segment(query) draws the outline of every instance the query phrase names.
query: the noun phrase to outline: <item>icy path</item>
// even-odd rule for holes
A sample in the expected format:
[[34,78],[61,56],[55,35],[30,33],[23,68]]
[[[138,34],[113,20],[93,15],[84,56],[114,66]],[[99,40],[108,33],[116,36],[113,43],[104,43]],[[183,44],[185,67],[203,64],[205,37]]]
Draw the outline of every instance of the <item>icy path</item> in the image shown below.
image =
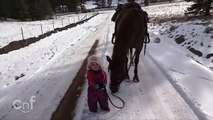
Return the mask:
[[[198,119],[191,109],[177,92],[174,88],[170,83],[165,72],[162,72],[162,69],[159,68],[149,55],[143,56],[141,52],[141,58],[139,66],[139,75],[141,80],[139,83],[127,82],[123,82],[121,86],[120,91],[116,94],[119,96],[125,101],[125,107],[120,110],[114,107],[110,104],[111,112],[105,112],[99,109],[98,108],[98,113],[90,113],[88,109],[87,100],[87,85],[86,85],[83,93],[79,100],[80,100],[78,105],[77,112],[78,110],[75,120],[124,120],[155,119],[194,119],[192,120]],[[99,53],[104,52],[111,52],[112,47],[109,39],[108,43],[105,43],[105,46],[109,46],[106,51],[100,49]],[[114,103],[121,106],[121,102],[117,100],[117,99],[110,95]],[[103,56],[102,56],[105,69],[106,69],[108,64]],[[130,71],[130,76],[133,76],[133,68]],[[110,93],[109,89],[107,93]]]
[[[101,119],[108,120],[110,119],[115,120],[122,120],[145,119],[191,119],[195,120],[197,118],[189,107],[175,90],[169,82],[166,77],[161,71],[152,61],[149,56],[140,56],[144,59],[140,62],[139,69],[140,73],[139,74],[141,80],[139,83],[127,82],[122,83],[120,91],[116,94],[119,96],[125,101],[125,107],[120,110],[115,108],[110,104],[111,112],[104,112],[99,109],[97,113],[90,113],[88,109],[87,102],[86,91],[85,89],[84,94],[81,99],[84,99],[80,102],[84,102],[84,104],[80,103],[84,107],[83,112],[80,119],[76,116],[76,120],[103,120]],[[120,101],[110,95],[115,104],[120,105]],[[133,70],[130,71],[133,72]]]

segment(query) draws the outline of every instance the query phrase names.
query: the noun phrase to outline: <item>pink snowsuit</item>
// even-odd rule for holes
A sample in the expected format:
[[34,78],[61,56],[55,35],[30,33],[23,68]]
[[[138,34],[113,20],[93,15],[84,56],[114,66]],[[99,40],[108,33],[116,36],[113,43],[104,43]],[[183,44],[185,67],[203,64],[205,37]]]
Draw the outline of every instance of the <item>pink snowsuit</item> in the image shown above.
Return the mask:
[[88,70],[87,73],[87,78],[89,86],[88,89],[88,102],[89,110],[92,112],[97,112],[97,104],[98,102],[102,110],[110,111],[109,110],[108,103],[108,99],[107,94],[105,88],[104,90],[100,90],[96,88],[97,84],[105,84],[106,86],[107,82],[107,78],[106,73],[102,70],[95,71],[91,70]]

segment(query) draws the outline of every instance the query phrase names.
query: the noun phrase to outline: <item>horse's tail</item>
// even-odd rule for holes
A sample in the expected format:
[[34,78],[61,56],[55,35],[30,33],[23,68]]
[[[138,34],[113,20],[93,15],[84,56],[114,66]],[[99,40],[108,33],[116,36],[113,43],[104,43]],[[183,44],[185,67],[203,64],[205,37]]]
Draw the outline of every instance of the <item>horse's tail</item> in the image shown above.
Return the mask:
[[150,42],[150,39],[148,31],[148,24],[149,20],[148,15],[146,11],[143,11],[144,16],[145,14],[144,21],[145,25],[144,23],[145,27],[144,25],[145,29],[144,44],[145,42],[144,49],[144,56],[146,52],[146,44]]
[[145,28],[144,33],[145,31],[144,35],[144,39],[142,40],[144,44],[144,54],[145,56],[146,48],[146,44],[150,42],[150,39],[148,31],[148,22],[149,20],[147,12],[142,10],[143,9],[136,9],[137,12],[138,10],[141,20],[145,21],[144,22],[144,23],[142,27],[144,27]]
[[115,33],[112,34],[112,38],[111,41],[113,45],[115,42],[114,43]]

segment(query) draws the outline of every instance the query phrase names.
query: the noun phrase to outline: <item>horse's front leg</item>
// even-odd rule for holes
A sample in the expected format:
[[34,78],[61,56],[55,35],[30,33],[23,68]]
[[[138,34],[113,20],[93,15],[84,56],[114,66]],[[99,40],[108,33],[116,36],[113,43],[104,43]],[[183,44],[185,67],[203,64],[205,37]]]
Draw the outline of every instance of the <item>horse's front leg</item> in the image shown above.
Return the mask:
[[133,54],[133,48],[130,48],[130,66],[134,64],[133,59],[134,55]]
[[136,49],[135,54],[135,65],[134,74],[133,81],[135,82],[139,82],[140,81],[138,75],[138,68],[139,58],[141,50],[142,49]]

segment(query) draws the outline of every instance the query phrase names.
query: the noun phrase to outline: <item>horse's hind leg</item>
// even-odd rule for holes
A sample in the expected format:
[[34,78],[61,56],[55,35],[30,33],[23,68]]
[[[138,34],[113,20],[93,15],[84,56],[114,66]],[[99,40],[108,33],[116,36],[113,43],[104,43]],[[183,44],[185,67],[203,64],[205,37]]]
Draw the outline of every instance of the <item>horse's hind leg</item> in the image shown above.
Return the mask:
[[140,53],[142,49],[143,48],[137,48],[135,52],[135,65],[134,74],[133,81],[135,82],[139,82],[138,71],[138,65],[139,61]]
[[128,56],[126,59],[126,74],[125,79],[128,80],[130,79],[128,72]]
[[133,65],[134,65],[134,61],[132,60],[134,60],[133,56],[134,58],[133,49],[134,48],[130,48],[130,66]]

